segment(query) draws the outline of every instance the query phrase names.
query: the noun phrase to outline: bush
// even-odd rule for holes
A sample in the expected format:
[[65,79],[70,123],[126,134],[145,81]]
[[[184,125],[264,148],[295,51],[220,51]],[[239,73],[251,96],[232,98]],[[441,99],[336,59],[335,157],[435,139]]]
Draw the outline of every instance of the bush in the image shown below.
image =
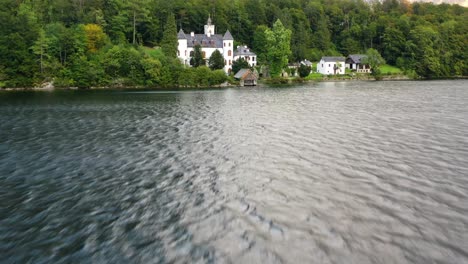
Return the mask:
[[209,75],[209,81],[208,81],[210,86],[217,85],[224,83],[227,79],[227,77],[224,71],[222,70],[213,70]]
[[302,63],[298,69],[298,72],[300,77],[303,78],[307,77],[310,73],[311,71],[311,67],[307,66],[303,64]]

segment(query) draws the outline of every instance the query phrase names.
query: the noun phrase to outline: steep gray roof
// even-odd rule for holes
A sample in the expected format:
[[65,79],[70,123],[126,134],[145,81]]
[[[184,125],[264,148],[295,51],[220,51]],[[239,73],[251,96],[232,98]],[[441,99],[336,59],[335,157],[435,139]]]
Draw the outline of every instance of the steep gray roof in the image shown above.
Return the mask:
[[186,35],[187,42],[187,46],[189,47],[193,47],[197,45],[197,44],[201,46],[202,47],[223,48],[223,39],[222,35],[218,34],[214,34],[209,37],[207,35],[203,34],[196,34],[192,37],[191,35]]
[[229,31],[228,29],[223,37],[224,40],[234,40],[234,39],[230,32]]
[[326,62],[345,62],[345,58],[343,57],[322,57],[322,61],[323,60]]
[[368,56],[364,55],[365,54],[352,54],[350,55],[349,55],[346,61],[348,63],[360,64],[362,59]]
[[236,50],[234,50],[234,56],[255,56],[257,55],[248,48],[249,47],[242,46],[238,46]]
[[304,59],[306,60],[301,61],[301,64],[303,64],[307,66],[312,66],[312,62],[308,61],[310,60]]
[[183,30],[181,28],[177,35],[177,38],[180,39],[186,39],[186,36]]

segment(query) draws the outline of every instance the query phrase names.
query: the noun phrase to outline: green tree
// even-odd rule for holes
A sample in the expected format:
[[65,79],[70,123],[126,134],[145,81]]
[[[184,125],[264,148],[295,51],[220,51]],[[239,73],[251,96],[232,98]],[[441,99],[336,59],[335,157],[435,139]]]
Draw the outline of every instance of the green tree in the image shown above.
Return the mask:
[[239,70],[246,68],[250,68],[248,62],[242,58],[239,59],[233,62],[232,67],[232,73],[236,74]]
[[220,52],[218,51],[220,50],[215,50],[209,59],[209,68],[213,70],[223,69],[224,67],[224,58]]
[[197,67],[206,65],[205,60],[203,57],[202,53],[201,46],[197,44],[197,45],[194,46],[194,54],[192,58],[190,59],[190,63],[193,67]]
[[282,70],[286,67],[288,62],[288,58],[291,53],[290,45],[291,39],[291,31],[285,28],[279,18],[274,24],[272,29],[267,29],[265,33],[267,40],[268,53],[267,54],[267,60],[270,67],[270,73],[272,77],[279,76]]
[[378,78],[380,75],[380,71],[379,67],[384,64],[385,64],[385,61],[377,50],[371,48],[367,50],[366,55],[361,61],[364,64],[368,64],[371,68],[371,73],[374,77]]
[[298,72],[300,77],[303,78],[307,77],[310,73],[311,71],[311,67],[309,66],[307,66],[301,63],[300,67],[298,68]]
[[267,58],[267,50],[268,52],[267,43],[267,39],[265,33],[268,28],[268,27],[264,25],[261,25],[256,27],[253,37],[252,49],[256,52],[258,62],[262,64],[266,62]]
[[161,42],[161,47],[166,56],[173,57],[171,58],[176,58],[177,56],[177,46],[178,48],[177,32],[175,19],[173,13],[171,13],[167,16],[167,20],[165,25],[165,29],[163,34],[163,38]]
[[40,64],[40,71],[43,75],[46,62],[50,57],[47,51],[48,51],[49,45],[49,41],[46,37],[45,32],[42,28],[39,32],[39,37],[31,48],[33,50],[34,54],[38,56],[39,66]]

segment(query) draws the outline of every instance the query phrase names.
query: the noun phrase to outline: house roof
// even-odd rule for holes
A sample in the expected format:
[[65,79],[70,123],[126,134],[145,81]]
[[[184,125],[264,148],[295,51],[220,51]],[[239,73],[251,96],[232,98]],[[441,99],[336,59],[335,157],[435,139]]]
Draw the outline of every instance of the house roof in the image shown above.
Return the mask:
[[306,60],[301,61],[301,64],[303,64],[307,66],[312,66],[312,62],[308,61],[310,60],[304,59]]
[[204,34],[194,34],[194,36],[188,35],[186,35],[187,42],[187,46],[189,47],[193,47],[197,45],[200,45],[201,47],[222,48],[223,48],[223,40],[222,35],[218,34],[215,34],[208,36]]
[[186,36],[183,30],[181,29],[183,28],[181,28],[178,33],[177,36],[178,39],[186,39]]
[[347,59],[346,62],[351,63],[359,64],[363,58],[367,57],[366,55],[362,54],[350,54]]
[[329,57],[325,56],[326,57],[322,57],[321,61],[322,60],[325,62],[345,62],[345,58],[343,57]]
[[234,78],[238,79],[249,80],[256,80],[257,78],[256,74],[249,69],[244,69],[246,68],[239,70],[234,76]]
[[230,32],[228,31],[230,30],[227,30],[223,37],[224,40],[234,40],[234,39]]
[[234,56],[256,56],[256,54],[250,50],[247,46],[238,46],[236,50],[234,52]]
[[220,34],[212,34],[209,36],[205,34],[194,34],[193,36],[190,34],[185,34],[181,28],[177,36],[179,40],[180,39],[186,39],[187,41],[187,47],[193,47],[197,45],[197,44],[203,47],[219,48],[223,48],[223,40],[226,40],[226,35],[232,39],[232,35],[231,35],[228,30],[224,36]]

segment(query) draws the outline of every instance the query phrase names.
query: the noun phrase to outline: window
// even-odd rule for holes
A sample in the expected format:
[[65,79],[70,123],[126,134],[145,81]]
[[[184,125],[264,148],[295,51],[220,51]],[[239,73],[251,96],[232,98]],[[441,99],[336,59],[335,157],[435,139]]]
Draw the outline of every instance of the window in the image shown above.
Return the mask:
[[185,56],[187,56],[187,50],[185,50]]
[[205,58],[206,56],[206,52],[204,51],[202,51],[202,57]]
[[321,64],[322,69],[323,68],[323,64]]
[[226,47],[226,43],[224,43],[224,47]]
[[252,61],[255,61],[255,57],[252,57]]
[[331,67],[331,64],[329,64],[329,67]]
[[230,41],[228,45],[230,48],[231,44]]
[[232,63],[231,59],[230,61],[229,59],[229,65],[233,64]]
[[227,61],[225,59],[224,61],[225,65],[227,65]]
[[232,54],[230,49],[228,52],[228,56],[231,56]]

